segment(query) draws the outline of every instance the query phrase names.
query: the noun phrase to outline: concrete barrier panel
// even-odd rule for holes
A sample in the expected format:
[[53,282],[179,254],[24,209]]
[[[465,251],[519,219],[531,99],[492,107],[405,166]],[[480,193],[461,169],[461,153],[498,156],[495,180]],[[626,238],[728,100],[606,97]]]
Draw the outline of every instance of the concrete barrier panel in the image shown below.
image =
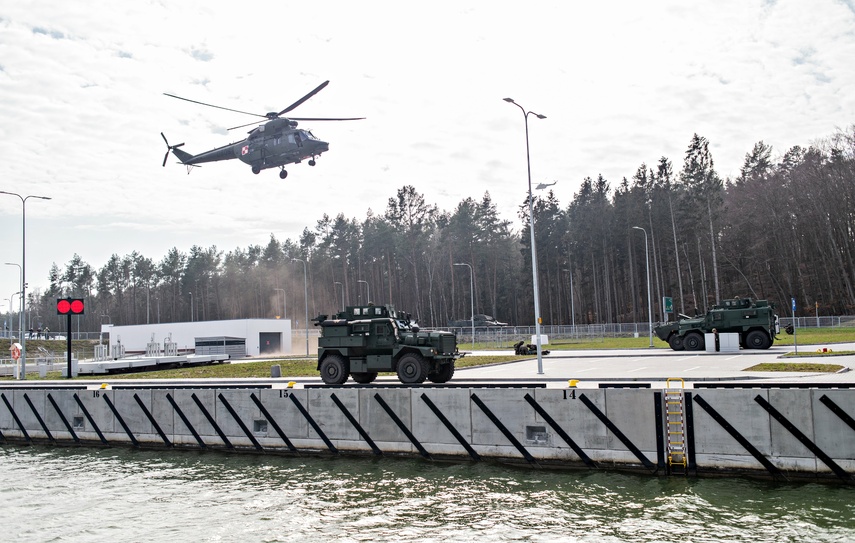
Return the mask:
[[[609,434],[606,427],[582,401],[579,397],[581,390],[573,389],[562,390],[548,389],[535,389],[533,396],[536,401],[549,415],[573,440],[581,449],[602,449],[607,446]],[[605,412],[605,390],[584,390],[586,397],[602,411]],[[555,433],[537,413],[534,420],[539,424],[547,426],[547,431],[552,434],[551,441],[554,447],[570,449],[569,445]],[[532,411],[533,407],[527,406]]]
[[[693,391],[693,398],[700,398],[708,404],[720,415],[761,454],[777,466],[776,459],[770,458],[771,450],[771,431],[769,414],[753,399],[759,394],[767,398],[766,392],[759,389],[710,389]],[[729,469],[766,471],[762,464],[757,460],[709,414],[701,406],[699,400],[693,402],[694,426],[694,450],[698,469]]]
[[13,398],[10,400],[17,415],[21,422],[27,430],[31,438],[37,440],[47,440],[47,434],[43,429],[32,409],[25,399],[25,395],[30,401],[40,417],[44,420],[46,398],[44,390],[16,390],[13,394]]
[[[63,416],[76,434],[78,430],[75,426],[75,419],[74,414],[78,412],[78,407],[72,396],[71,391],[53,390],[45,390],[45,413],[43,417],[50,430],[58,441],[63,441],[68,442],[74,439],[54,406],[48,399],[48,395],[58,407]],[[5,407],[0,407],[1,412]],[[77,421],[82,424],[82,419]]]
[[[202,411],[193,399],[194,394],[209,414],[213,417],[216,411],[215,389],[175,389],[171,392],[174,400],[184,414],[195,431],[203,440],[208,447],[221,447],[225,445]],[[197,441],[190,431],[176,414],[174,442],[178,444],[198,446]]]
[[[0,399],[0,430],[2,430],[3,434],[12,437],[22,437],[23,435],[18,428],[11,413],[4,402]],[[9,389],[5,389],[0,394],[13,406],[14,396],[13,391]]]
[[[256,441],[260,437],[267,437],[268,430],[272,431],[255,403],[251,399],[252,394],[259,395],[259,389],[219,389],[215,391],[216,401],[216,409],[215,418],[221,430],[228,436],[231,443],[236,447],[251,448],[255,447],[251,440],[240,426],[239,419]],[[223,398],[237,415],[238,420],[231,414],[223,401]]]
[[397,442],[405,445],[406,450],[410,450],[410,441],[374,396],[379,395],[391,410],[418,439],[426,439],[428,435],[419,435],[415,430],[412,419],[412,407],[413,397],[419,389],[403,388],[363,388],[359,390],[360,413],[360,423],[374,442]]
[[842,418],[832,410],[835,406],[851,418],[855,420],[855,390],[813,390],[811,397],[814,431],[814,438],[816,445],[832,458],[838,461],[850,471],[855,471],[855,430],[846,424]]
[[[811,391],[800,389],[769,389],[766,400],[797,429],[811,441],[815,441],[811,408]],[[814,454],[777,420],[773,419],[769,422],[771,426],[771,455],[778,457],[814,458]]]
[[[166,398],[167,393],[174,397],[174,390],[168,388],[150,389],[150,402],[148,409],[157,423],[171,442],[176,432],[176,426],[183,428],[183,422],[179,419],[172,406]],[[141,399],[145,399],[141,394]]]
[[[655,417],[657,408],[662,409],[661,405],[657,406],[654,400],[654,392],[649,389],[605,389],[606,397],[606,415],[618,429],[625,436],[650,459],[655,462],[657,451]],[[606,448],[612,450],[629,450],[612,432],[609,432],[609,440]]]
[[[498,389],[474,388],[469,390],[471,398],[476,395],[502,424],[520,443],[524,444],[527,440],[527,430],[530,434],[533,428],[541,428],[544,424],[535,420],[535,412],[524,399],[526,394],[534,395],[535,389]],[[472,415],[472,444],[477,445],[510,447],[509,451],[516,451],[513,445],[502,432],[499,428],[477,404],[473,399],[470,408]],[[510,456],[520,456],[517,451]]]
[[[304,389],[290,390],[259,390],[257,396],[262,404],[289,440],[300,439],[309,439],[309,425],[307,421],[290,398],[290,395],[294,395],[304,407],[308,405],[308,391]],[[268,436],[274,436],[280,445],[283,444],[273,428],[268,427]]]
[[446,428],[422,397],[427,397],[464,439],[470,444],[472,443],[471,421],[471,402],[468,389],[450,388],[431,388],[412,390],[412,411],[411,416],[413,433],[428,443],[437,444],[459,445],[449,450],[466,454],[465,450],[449,429]]
[[[360,417],[359,400],[359,388],[337,388],[335,389],[307,389],[309,393],[307,409],[323,432],[332,440],[339,440],[355,442],[363,441],[355,427],[349,422],[341,410],[332,399],[333,393],[357,421]],[[311,428],[309,432],[310,437],[319,437]]]
[[[115,389],[111,398],[117,411],[138,441],[149,443],[162,443],[162,439],[156,433],[151,423],[135,399],[135,393],[151,412],[151,389]],[[124,430],[117,424],[117,431],[124,434]]]
[[[81,403],[89,414],[97,427],[109,442],[118,441],[124,442],[129,441],[123,430],[116,423],[114,415],[103,398],[105,394],[112,399],[113,390],[82,390],[70,391],[72,395],[76,394]],[[74,428],[80,439],[100,442],[100,438],[89,419],[85,415],[83,409],[75,402],[76,408],[73,415],[82,425],[80,429]],[[122,435],[118,437],[107,435],[116,432],[116,428]]]

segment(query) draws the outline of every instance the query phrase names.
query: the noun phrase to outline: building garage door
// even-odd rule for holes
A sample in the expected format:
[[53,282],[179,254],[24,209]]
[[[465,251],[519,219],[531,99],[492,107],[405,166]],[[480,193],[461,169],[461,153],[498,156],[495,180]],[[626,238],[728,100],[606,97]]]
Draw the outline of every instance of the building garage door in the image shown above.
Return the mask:
[[261,355],[270,354],[277,354],[281,353],[281,332],[259,332],[259,343],[260,347],[259,352]]

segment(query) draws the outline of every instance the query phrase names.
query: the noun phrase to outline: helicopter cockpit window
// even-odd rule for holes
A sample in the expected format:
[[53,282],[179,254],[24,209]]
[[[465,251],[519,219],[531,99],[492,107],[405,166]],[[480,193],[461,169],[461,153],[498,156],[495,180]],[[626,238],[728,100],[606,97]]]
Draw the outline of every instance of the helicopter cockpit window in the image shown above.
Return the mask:
[[303,131],[304,139],[318,140],[318,138],[314,136],[312,132],[310,131]]

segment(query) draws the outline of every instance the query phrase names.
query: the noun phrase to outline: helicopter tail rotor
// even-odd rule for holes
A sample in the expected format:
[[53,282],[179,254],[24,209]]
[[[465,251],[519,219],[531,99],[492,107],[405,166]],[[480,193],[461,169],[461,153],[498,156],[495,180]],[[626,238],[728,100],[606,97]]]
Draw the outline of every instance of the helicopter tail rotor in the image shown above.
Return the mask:
[[164,157],[163,162],[163,167],[165,167],[170,152],[184,145],[184,143],[174,145],[170,145],[165,135],[161,131],[161,135],[167,146],[167,150]]

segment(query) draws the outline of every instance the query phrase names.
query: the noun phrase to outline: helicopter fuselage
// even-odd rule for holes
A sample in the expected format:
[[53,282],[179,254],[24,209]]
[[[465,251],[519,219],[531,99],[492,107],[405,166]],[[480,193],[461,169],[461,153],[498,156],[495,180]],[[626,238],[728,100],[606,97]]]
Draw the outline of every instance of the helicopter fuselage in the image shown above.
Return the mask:
[[[297,128],[297,121],[339,121],[360,120],[364,118],[297,117],[287,118],[283,116],[302,104],[328,85],[329,81],[325,81],[307,94],[288,107],[278,112],[272,111],[262,115],[201,102],[167,93],[165,95],[178,99],[210,107],[268,119],[250,131],[246,139],[194,155],[180,149],[185,143],[170,145],[165,135],[161,132],[162,137],[167,146],[167,151],[163,160],[164,167],[171,151],[183,165],[188,166],[188,172],[195,166],[205,163],[225,160],[238,159],[251,166],[252,172],[256,174],[265,169],[280,167],[279,177],[283,179],[288,175],[283,166],[293,163],[298,163],[307,158],[309,166],[314,166],[316,157],[329,150],[329,144],[315,137],[311,131]],[[229,130],[257,124],[259,121],[230,128]]]
[[251,166],[254,172],[300,162],[305,159],[314,159],[329,150],[329,144],[318,139],[308,130],[294,128],[295,122],[284,119],[274,119],[252,130],[246,139],[195,155],[186,152],[179,149],[173,149],[173,153],[186,165],[196,165],[211,162],[234,159],[236,158]]

